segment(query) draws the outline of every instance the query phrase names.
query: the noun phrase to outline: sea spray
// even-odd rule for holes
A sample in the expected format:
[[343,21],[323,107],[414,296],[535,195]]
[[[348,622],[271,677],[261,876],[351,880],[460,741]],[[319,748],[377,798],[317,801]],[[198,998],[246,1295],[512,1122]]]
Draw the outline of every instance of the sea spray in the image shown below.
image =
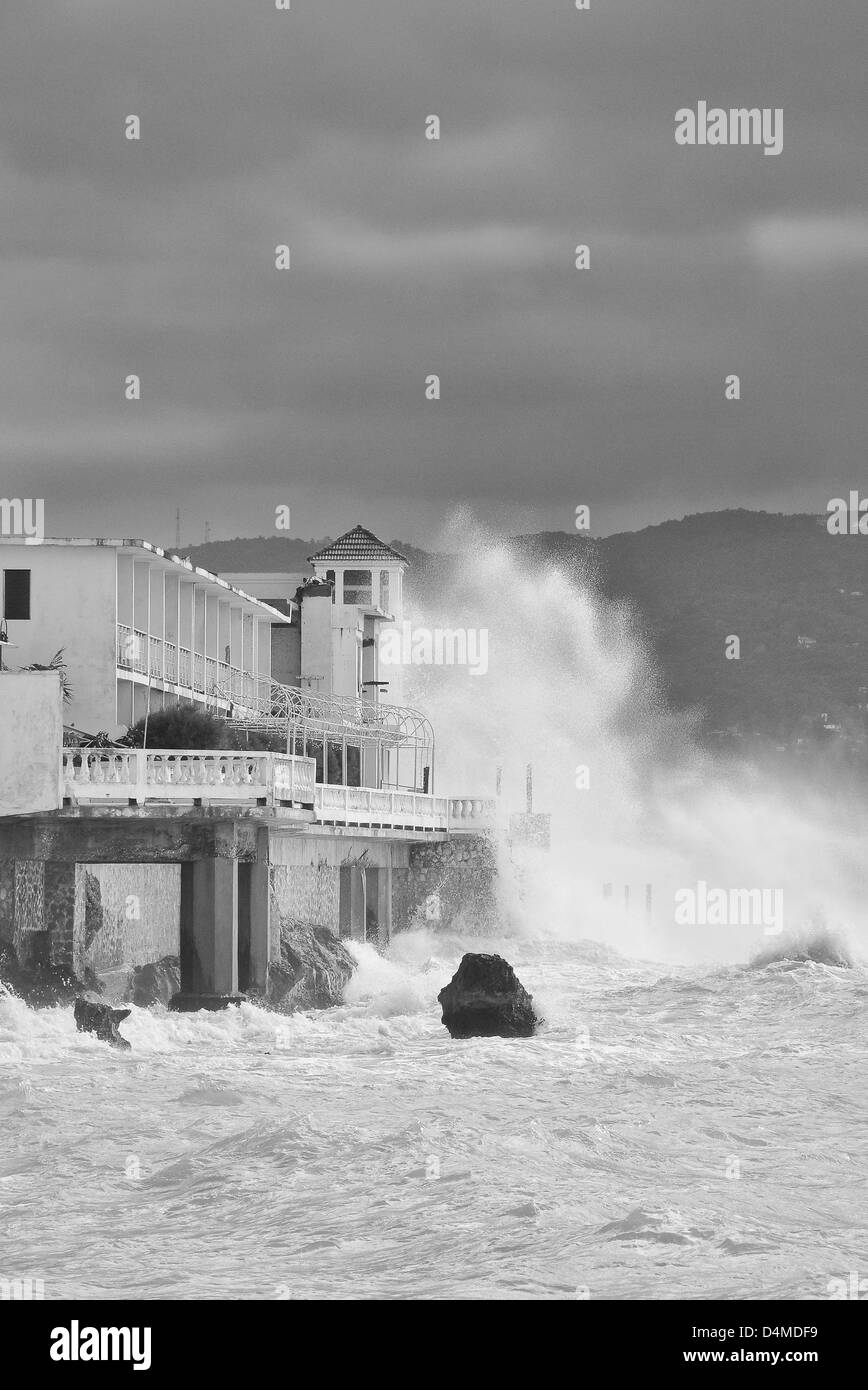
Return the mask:
[[635,610],[602,597],[592,560],[557,566],[492,537],[462,512],[439,540],[439,548],[455,558],[436,564],[436,583],[407,597],[413,622],[433,627],[485,628],[489,635],[489,669],[474,681],[460,667],[412,667],[407,674],[407,698],[427,711],[438,733],[437,791],[455,796],[494,792],[495,768],[502,768],[502,812],[522,810],[525,768],[533,764],[536,807],[552,813],[552,851],[526,856],[520,865],[503,832],[499,836],[499,922],[533,936],[591,937],[609,942],[630,954],[685,961],[746,960],[762,945],[763,925],[751,920],[684,924],[677,920],[677,895],[701,881],[743,894],[757,890],[782,907],[782,929],[800,929],[821,909],[834,924],[861,922],[866,802],[857,789],[807,780],[791,767],[775,772],[716,756],[700,744],[698,712],[675,712],[667,707],[662,678]]
[[357,942],[347,942],[348,946],[358,963],[358,967],[345,988],[344,996],[347,1006],[361,1006],[368,1015],[386,1018],[403,1014],[418,1014],[431,1007],[436,998],[436,982],[410,973],[408,969],[382,956],[371,946]]
[[811,963],[838,968],[851,969],[854,963],[851,951],[842,933],[831,931],[825,924],[817,923],[811,927],[795,932],[762,950],[750,962],[750,969],[760,969],[772,964],[787,962],[796,964]]

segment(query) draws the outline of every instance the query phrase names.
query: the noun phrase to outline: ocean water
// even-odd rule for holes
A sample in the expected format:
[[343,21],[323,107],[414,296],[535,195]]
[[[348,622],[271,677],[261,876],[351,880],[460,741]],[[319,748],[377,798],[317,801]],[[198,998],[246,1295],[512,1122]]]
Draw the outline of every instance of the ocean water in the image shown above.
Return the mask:
[[[122,1054],[76,1030],[69,1007],[34,1013],[8,994],[0,1002],[0,1278],[43,1279],[46,1298],[144,1299],[825,1299],[832,1279],[868,1275],[868,1094],[865,1078],[868,971],[778,960],[761,967],[654,964],[590,941],[510,939],[482,941],[415,931],[397,939],[388,958],[364,946],[343,1008],[286,1018],[249,1005],[214,1016],[135,1010],[121,1027],[133,1050]],[[535,1039],[452,1041],[442,1026],[436,996],[466,949],[498,950],[508,958],[546,1016]]]
[[[713,757],[696,737],[696,713],[670,711],[635,614],[601,600],[593,581],[547,567],[536,573],[462,516],[438,548],[462,559],[443,568],[432,607],[412,610],[414,623],[488,631],[489,670],[419,668],[407,673],[407,698],[427,711],[438,731],[437,791],[488,796],[501,769],[501,828],[524,803],[527,764],[533,765],[536,809],[552,813],[551,853],[523,854],[501,836],[495,915],[503,940],[415,931],[397,936],[386,958],[364,946],[343,1008],[286,1018],[247,1005],[216,1016],[137,1011],[121,1026],[133,1049],[124,1055],[75,1030],[71,1008],[35,1013],[0,995],[0,1279],[43,1279],[46,1298],[431,1299],[826,1299],[838,1279],[868,1292],[868,1100],[866,1096],[868,801],[861,779],[841,766],[765,768]],[[514,966],[546,1018],[534,1039],[450,1040],[435,999],[466,950],[499,950]],[[683,923],[672,906],[701,885],[780,900],[780,922]],[[793,961],[788,941],[822,941],[824,931],[850,952],[853,968]]]

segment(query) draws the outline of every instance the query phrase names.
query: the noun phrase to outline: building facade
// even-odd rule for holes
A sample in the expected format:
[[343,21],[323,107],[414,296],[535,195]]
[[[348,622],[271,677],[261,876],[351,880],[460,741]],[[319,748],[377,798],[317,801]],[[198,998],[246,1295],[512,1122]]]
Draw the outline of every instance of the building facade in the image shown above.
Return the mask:
[[403,622],[403,582],[408,560],[359,524],[308,559],[311,567],[308,574],[269,572],[226,572],[223,578],[279,608],[291,601],[290,631],[276,625],[273,631],[273,671],[275,678],[317,695],[397,705],[403,704],[404,696],[401,667],[392,665],[385,673],[379,663],[379,644],[383,633]]
[[46,664],[61,650],[71,692],[65,714],[68,725],[89,733],[104,731],[115,738],[147,713],[181,702],[236,716],[261,706],[271,686],[272,627],[291,626],[294,604],[282,613],[224,580],[143,540],[32,539],[0,538],[3,621],[10,645],[3,648],[7,665]]
[[[5,666],[45,665],[60,651],[72,697],[63,709],[58,672],[0,675],[0,713],[7,735],[0,767],[0,950],[9,945],[20,962],[49,962],[78,976],[92,970],[107,988],[124,988],[131,968],[177,955],[185,1007],[211,1006],[248,991],[265,993],[299,927],[323,927],[333,934],[384,945],[395,928],[419,919],[452,922],[491,908],[494,865],[485,833],[492,810],[481,797],[451,799],[434,791],[434,733],[425,716],[404,706],[394,667],[380,677],[379,635],[402,622],[405,558],[359,526],[310,558],[311,573],[217,576],[141,540],[0,539]],[[240,727],[277,736],[265,750],[84,747],[64,736],[63,724],[116,737],[145,714],[180,701],[210,709]],[[131,895],[147,908],[129,920],[123,909]]]

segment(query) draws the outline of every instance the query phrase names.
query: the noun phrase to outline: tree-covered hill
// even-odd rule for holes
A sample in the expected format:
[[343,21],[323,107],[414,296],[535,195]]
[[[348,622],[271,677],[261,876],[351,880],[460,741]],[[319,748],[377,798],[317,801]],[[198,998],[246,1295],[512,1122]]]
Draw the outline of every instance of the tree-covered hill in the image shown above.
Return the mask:
[[[828,723],[863,722],[857,706],[868,701],[868,536],[830,536],[823,518],[736,510],[701,514],[598,540],[560,532],[512,538],[510,545],[530,574],[538,567],[557,563],[578,577],[593,572],[605,595],[630,601],[638,611],[642,629],[659,658],[673,705],[702,706],[707,730],[733,729],[790,741],[826,715]],[[306,557],[326,542],[273,537],[210,543],[189,552],[196,563],[215,570],[306,570]],[[392,542],[411,562],[411,586],[432,595],[450,557],[429,554],[397,539]],[[739,638],[740,660],[726,659],[727,638]]]

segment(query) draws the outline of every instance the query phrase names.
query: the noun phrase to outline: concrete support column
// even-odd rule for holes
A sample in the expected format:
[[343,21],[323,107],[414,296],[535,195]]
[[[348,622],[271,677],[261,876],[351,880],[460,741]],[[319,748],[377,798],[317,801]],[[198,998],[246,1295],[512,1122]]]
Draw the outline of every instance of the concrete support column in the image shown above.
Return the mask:
[[9,858],[0,859],[0,945],[13,945],[15,938],[15,902],[16,860]]
[[368,788],[377,789],[382,785],[382,770],[380,766],[379,747],[377,743],[372,741],[367,741],[362,744],[361,753],[361,785]]
[[78,976],[83,975],[85,943],[86,872],[83,866],[68,862],[45,862],[44,867],[44,925],[49,934],[49,950],[51,964],[69,971]]
[[269,857],[269,833],[267,829],[260,829],[257,836],[257,860],[249,865],[250,974],[249,987],[265,990],[270,953],[270,880]]
[[379,925],[379,940],[381,945],[388,944],[391,939],[392,931],[392,869],[390,856],[388,865],[380,870],[378,877],[378,894],[377,913]]
[[228,996],[238,994],[238,873],[236,859],[213,858],[182,864],[181,907],[181,996]]

